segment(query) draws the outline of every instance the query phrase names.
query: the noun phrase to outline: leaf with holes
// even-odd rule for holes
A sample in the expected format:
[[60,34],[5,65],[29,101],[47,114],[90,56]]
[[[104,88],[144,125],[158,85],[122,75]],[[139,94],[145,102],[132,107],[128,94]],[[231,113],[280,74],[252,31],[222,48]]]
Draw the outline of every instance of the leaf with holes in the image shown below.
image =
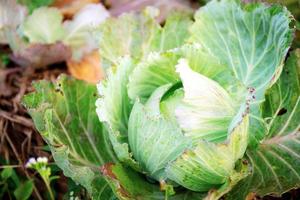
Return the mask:
[[116,161],[108,139],[107,132],[99,121],[95,110],[96,90],[96,86],[64,76],[60,76],[56,83],[52,83],[47,81],[41,81],[33,84],[37,92],[26,95],[23,101],[34,121],[36,127],[46,141],[49,145],[57,165],[63,170],[65,175],[71,178],[85,187],[95,199],[109,199],[109,197],[114,196],[108,184],[102,176],[99,170],[100,166],[108,162],[112,162]]

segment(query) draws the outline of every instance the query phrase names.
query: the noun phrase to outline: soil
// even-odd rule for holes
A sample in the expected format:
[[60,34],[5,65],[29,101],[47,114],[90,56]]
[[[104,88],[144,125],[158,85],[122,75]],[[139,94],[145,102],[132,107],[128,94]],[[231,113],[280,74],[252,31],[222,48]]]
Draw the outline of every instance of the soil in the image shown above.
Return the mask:
[[[19,176],[29,178],[33,178],[35,185],[40,187],[34,189],[33,195],[34,199],[44,199],[42,194],[46,192],[43,182],[32,170],[29,170],[24,167],[24,163],[31,157],[47,156],[51,162],[53,162],[51,155],[45,148],[45,143],[42,138],[36,130],[30,117],[26,110],[21,103],[21,100],[24,94],[34,91],[31,85],[31,82],[44,79],[53,81],[62,73],[67,73],[66,69],[66,65],[62,63],[40,69],[26,68],[19,67],[13,63],[11,63],[5,68],[0,69],[0,156],[1,160],[14,167]],[[62,172],[59,172],[59,180],[55,182],[54,186],[58,195],[58,199],[62,199],[63,195],[67,192],[67,179],[63,176]],[[9,51],[7,48],[2,46],[0,49],[1,52]]]

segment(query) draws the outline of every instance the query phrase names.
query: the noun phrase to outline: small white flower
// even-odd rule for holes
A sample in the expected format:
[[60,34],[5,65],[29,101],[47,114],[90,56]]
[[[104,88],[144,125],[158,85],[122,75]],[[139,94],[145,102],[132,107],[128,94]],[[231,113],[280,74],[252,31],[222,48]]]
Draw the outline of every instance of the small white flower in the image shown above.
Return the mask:
[[26,168],[32,167],[32,165],[36,164],[36,159],[34,158],[30,158],[25,165]]
[[44,162],[47,163],[48,163],[48,158],[46,157],[44,157]]
[[47,164],[48,162],[48,158],[46,157],[38,157],[37,160],[37,162],[42,163],[43,163]]
[[36,159],[32,157],[33,158],[31,158],[27,161],[33,164],[37,163],[36,162]]
[[42,157],[38,157],[37,160],[38,163],[42,163],[43,161],[42,162],[43,158]]

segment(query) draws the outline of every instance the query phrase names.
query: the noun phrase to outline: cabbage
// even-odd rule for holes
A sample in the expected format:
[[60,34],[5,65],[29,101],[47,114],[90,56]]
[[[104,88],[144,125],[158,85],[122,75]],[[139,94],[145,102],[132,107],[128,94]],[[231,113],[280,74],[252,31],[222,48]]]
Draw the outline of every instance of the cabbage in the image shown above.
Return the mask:
[[270,194],[279,195],[300,185],[300,136],[299,131],[300,113],[300,86],[299,82],[300,50],[294,50],[287,56],[292,40],[294,30],[291,26],[292,16],[286,8],[278,5],[266,5],[262,3],[244,3],[233,0],[213,0],[196,12],[194,22],[188,13],[175,13],[169,16],[163,26],[156,23],[157,10],[149,8],[140,14],[131,13],[106,20],[100,27],[100,50],[103,64],[107,70],[107,78],[96,86],[62,75],[55,83],[44,81],[35,84],[36,92],[27,95],[24,99],[24,103],[31,115],[38,130],[50,146],[55,161],[65,174],[85,187],[93,199],[218,199],[247,199],[255,194],[262,196]]

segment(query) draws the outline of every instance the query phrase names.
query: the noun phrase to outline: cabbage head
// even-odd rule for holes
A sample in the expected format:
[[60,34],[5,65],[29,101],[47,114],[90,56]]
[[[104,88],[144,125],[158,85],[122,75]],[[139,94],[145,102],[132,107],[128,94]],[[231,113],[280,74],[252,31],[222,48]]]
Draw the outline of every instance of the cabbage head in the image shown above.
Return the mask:
[[235,0],[213,0],[197,11],[193,18],[189,13],[175,12],[168,17],[163,26],[156,22],[158,11],[153,8],[147,8],[141,13],[131,13],[108,19],[97,30],[102,60],[101,64],[106,70],[106,79],[100,82],[97,87],[62,75],[55,83],[44,81],[34,84],[36,92],[25,96],[24,103],[30,113],[37,128],[49,145],[57,165],[63,170],[64,174],[85,187],[93,199],[173,200],[186,199],[243,199],[271,194],[277,196],[289,190],[300,186],[300,78],[300,50],[290,50],[294,32],[292,16],[285,7],[278,5],[268,5],[261,3],[245,3]]

